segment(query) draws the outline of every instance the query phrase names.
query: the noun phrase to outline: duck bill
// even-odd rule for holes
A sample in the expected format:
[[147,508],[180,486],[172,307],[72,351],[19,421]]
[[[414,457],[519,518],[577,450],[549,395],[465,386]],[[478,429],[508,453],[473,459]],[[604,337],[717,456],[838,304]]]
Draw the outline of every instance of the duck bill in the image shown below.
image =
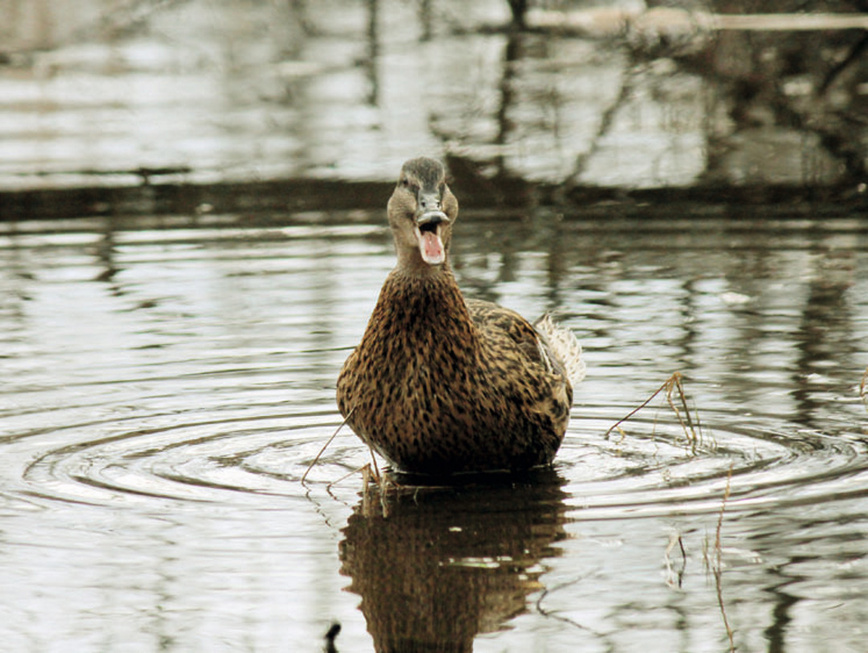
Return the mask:
[[444,225],[449,223],[449,218],[441,211],[429,211],[418,216],[416,220],[415,234],[418,242],[420,254],[424,262],[430,265],[442,265],[446,259],[446,250],[442,238],[442,230]]

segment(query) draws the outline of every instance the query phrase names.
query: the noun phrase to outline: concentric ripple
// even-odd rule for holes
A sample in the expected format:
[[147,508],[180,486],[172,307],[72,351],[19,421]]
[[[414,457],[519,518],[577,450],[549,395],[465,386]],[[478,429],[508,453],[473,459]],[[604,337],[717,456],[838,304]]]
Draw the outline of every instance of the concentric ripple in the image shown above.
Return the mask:
[[[309,471],[312,462],[341,423],[333,402],[333,381],[348,349],[358,338],[381,279],[392,262],[384,231],[366,224],[326,224],[320,215],[310,223],[275,229],[185,229],[116,233],[108,249],[100,232],[23,234],[7,243],[8,251],[26,250],[33,271],[10,268],[3,280],[9,301],[6,334],[8,361],[20,371],[6,388],[5,437],[0,446],[7,460],[5,493],[97,504],[148,500],[249,501],[261,496],[300,497],[306,492],[298,482],[306,472],[311,485],[331,484],[369,462],[368,452],[345,428]],[[726,268],[726,259],[709,259],[704,250],[710,231],[679,255],[677,275],[637,250],[632,262],[617,251],[596,261],[596,249],[563,250],[532,237],[518,255],[499,263],[475,257],[474,241],[458,241],[460,273],[469,293],[491,296],[530,315],[543,311],[552,292],[585,343],[590,370],[557,463],[578,516],[593,518],[715,511],[728,491],[730,510],[808,503],[863,492],[866,446],[856,427],[863,407],[852,400],[841,404],[841,386],[830,374],[837,349],[800,343],[800,317],[773,292],[721,286],[707,270],[711,263]],[[638,391],[626,398],[621,377],[655,385],[693,350],[687,362],[716,385],[738,373],[737,396],[747,382],[769,398],[763,412],[750,399],[701,403],[712,386],[697,385],[701,430],[693,442],[671,411],[646,409],[605,438],[613,424],[642,400]],[[830,293],[850,291],[849,260],[837,257],[816,272],[824,303]],[[760,367],[753,371],[741,354],[742,343],[716,335],[752,333]],[[796,371],[787,338],[795,338],[809,373],[796,390],[788,386]],[[801,403],[818,414],[813,428],[789,421],[796,392]],[[538,248],[554,248],[563,277],[554,279]],[[779,267],[781,276],[801,262],[792,252],[784,252]],[[688,297],[677,276],[700,276]],[[647,366],[645,353],[653,350],[662,364]],[[835,413],[849,416],[851,426],[837,427]],[[612,238],[631,225],[616,225],[603,238]],[[734,363],[719,370],[719,358]]]
[[[70,426],[52,433],[52,440],[61,432],[67,444],[56,446],[40,443],[40,436],[32,436],[27,443],[28,449],[47,447],[23,467],[21,473],[26,494],[59,500],[109,505],[119,502],[159,500],[206,501],[230,501],[248,500],[258,495],[299,496],[299,482],[306,460],[312,460],[321,444],[338,425],[334,412],[318,411],[295,414],[281,414],[279,406],[256,406],[256,415],[218,415],[204,416],[180,414],[129,417],[113,424],[116,430],[121,424],[124,430],[92,440],[95,424]],[[333,457],[342,447],[336,446]]]
[[[642,421],[626,425],[624,433],[611,435],[609,440],[584,436],[570,437],[561,455],[562,464],[570,468],[572,505],[582,510],[581,517],[598,518],[671,514],[692,514],[719,511],[725,494],[728,512],[787,507],[864,494],[868,475],[868,447],[862,442],[814,433],[795,437],[778,425],[740,424],[732,415],[705,413],[702,440],[694,444],[677,421]],[[573,430],[588,426],[590,431],[605,432],[609,426],[597,419],[590,419],[573,426]],[[586,468],[594,476],[588,480],[580,479]],[[596,440],[591,454],[583,451]]]
[[[321,487],[341,481],[352,492],[361,487],[361,474],[352,475],[370,460],[366,447],[345,428],[329,443],[342,423],[335,409],[325,404],[319,410],[291,413],[279,405],[261,405],[213,414],[180,413],[139,415],[63,427],[48,434],[35,434],[2,447],[7,459],[21,449],[40,452],[21,467],[22,493],[34,497],[105,505],[153,500],[261,502],[263,496],[300,498],[306,491],[300,482],[305,473],[310,487]],[[557,471],[568,479],[565,489],[576,518],[604,519],[673,514],[698,514],[718,511],[726,491],[729,511],[791,506],[865,494],[868,483],[868,453],[865,442],[815,433],[796,435],[762,423],[735,425],[736,418],[725,414],[705,414],[699,441],[693,441],[674,416],[635,417],[605,437],[607,431],[615,422],[616,407],[597,407],[592,415],[575,415],[556,463]],[[112,433],[93,437],[103,429]]]
[[[798,621],[805,651],[831,634],[813,615],[836,614],[834,630],[860,646],[865,601],[852,601],[868,578],[864,545],[868,524],[868,412],[858,391],[868,362],[868,284],[868,248],[841,244],[862,242],[861,223],[843,223],[831,231],[800,225],[733,234],[738,248],[725,241],[732,224],[707,221],[698,230],[668,225],[553,221],[546,229],[468,218],[455,244],[456,274],[468,294],[498,301],[531,317],[550,310],[581,337],[589,364],[554,471],[525,486],[473,489],[453,499],[414,488],[392,522],[368,505],[361,468],[370,462],[369,451],[342,423],[334,402],[334,378],[359,337],[394,256],[387,232],[372,217],[317,215],[295,217],[280,227],[116,230],[102,223],[71,231],[28,224],[0,238],[0,359],[6,375],[0,391],[0,547],[8,561],[0,570],[15,607],[8,621],[15,650],[48,650],[41,633],[84,650],[108,650],[133,640],[141,651],[160,647],[150,635],[169,620],[160,642],[177,639],[179,650],[196,650],[216,636],[242,650],[251,619],[261,628],[258,649],[275,649],[269,635],[287,624],[313,642],[338,617],[348,650],[367,650],[375,613],[388,620],[393,599],[413,583],[432,596],[438,590],[412,574],[422,567],[456,585],[455,620],[477,589],[480,624],[516,628],[478,650],[530,650],[542,631],[566,642],[550,650],[576,650],[575,635],[593,636],[588,650],[631,650],[635,638],[671,634],[669,650],[680,650],[682,632],[721,651],[727,635],[715,617],[730,590],[740,650],[764,650],[757,638]],[[607,432],[676,371],[681,372],[697,435],[687,431],[663,399]],[[709,589],[701,552],[716,530],[726,588]],[[371,618],[368,624],[345,591],[348,574]],[[84,597],[77,619],[66,619],[70,596]],[[383,559],[393,561],[411,575],[396,578]],[[102,640],[111,627],[120,629],[115,643]]]

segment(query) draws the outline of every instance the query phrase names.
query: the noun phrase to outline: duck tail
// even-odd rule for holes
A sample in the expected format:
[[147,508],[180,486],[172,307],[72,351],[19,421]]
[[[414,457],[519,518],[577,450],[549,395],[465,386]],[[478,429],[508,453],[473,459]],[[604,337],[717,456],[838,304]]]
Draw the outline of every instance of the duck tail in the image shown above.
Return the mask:
[[540,337],[540,346],[542,355],[550,364],[553,369],[567,376],[572,387],[574,388],[585,378],[586,366],[582,356],[582,347],[575,335],[572,331],[555,323],[551,318],[550,314],[546,313],[534,323],[534,327]]

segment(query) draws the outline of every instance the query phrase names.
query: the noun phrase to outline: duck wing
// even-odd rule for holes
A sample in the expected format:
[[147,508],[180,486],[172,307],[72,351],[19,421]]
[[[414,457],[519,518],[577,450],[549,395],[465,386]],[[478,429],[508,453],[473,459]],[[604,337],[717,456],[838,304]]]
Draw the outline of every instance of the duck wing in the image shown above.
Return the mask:
[[555,323],[549,314],[544,315],[532,324],[516,312],[493,303],[481,300],[470,299],[466,302],[473,321],[488,342],[512,342],[526,360],[541,365],[550,373],[562,376],[569,380],[571,388],[575,388],[585,377],[585,364],[583,360],[581,346],[572,331]]
[[511,344],[518,349],[526,360],[548,367],[544,353],[540,348],[541,341],[531,323],[514,311],[484,300],[470,299],[466,302],[472,320],[483,338],[489,343],[502,343],[507,346]]

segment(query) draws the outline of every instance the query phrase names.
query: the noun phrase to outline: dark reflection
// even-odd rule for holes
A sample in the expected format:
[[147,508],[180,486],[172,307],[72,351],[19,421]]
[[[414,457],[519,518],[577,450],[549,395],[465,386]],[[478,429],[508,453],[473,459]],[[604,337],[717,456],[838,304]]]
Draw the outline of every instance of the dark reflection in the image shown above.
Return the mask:
[[768,643],[767,653],[783,653],[786,649],[786,641],[787,629],[793,618],[791,614],[792,610],[799,602],[800,599],[784,590],[793,581],[787,580],[776,586],[768,589],[774,600],[774,606],[772,612],[772,621],[763,633]]
[[94,280],[108,282],[113,280],[120,270],[116,263],[116,252],[115,233],[110,223],[105,223],[101,239],[95,248],[95,257],[100,266],[101,270]]
[[[504,52],[503,68],[499,86],[499,92],[500,100],[497,107],[496,120],[498,130],[495,143],[503,148],[508,142],[515,129],[515,125],[509,115],[510,111],[515,110],[516,96],[515,80],[517,63],[523,58],[523,35],[514,32],[508,36]],[[495,158],[497,177],[504,177],[507,173],[507,162],[503,154],[503,149],[500,149],[498,154]]]
[[418,13],[419,11],[419,20],[422,32],[420,38],[422,42],[429,41],[432,37],[433,33],[432,22],[432,0],[419,0]]
[[[522,119],[513,114],[527,102],[536,102],[537,98],[526,98],[521,95],[521,77],[518,69],[531,50],[543,59],[546,51],[545,42],[535,36],[519,31],[510,31],[505,38],[501,68],[496,91],[498,100],[494,117],[496,133],[490,144],[495,146],[492,156],[463,156],[455,151],[445,153],[445,158],[452,180],[452,185],[465,205],[530,206],[536,202],[533,192],[533,185],[510,168],[509,157],[504,153],[512,143],[521,141],[522,135],[518,128]],[[438,136],[444,139],[463,138],[464,135],[438,132]]]
[[817,380],[828,373],[829,368],[853,369],[853,383],[857,380],[858,366],[854,366],[853,362],[859,352],[853,322],[853,311],[849,294],[855,275],[855,261],[852,252],[831,250],[821,255],[808,286],[808,293],[794,340],[798,351],[793,377],[794,387],[792,394],[797,406],[799,422],[806,427],[822,430],[828,427],[828,420],[823,414],[828,408],[828,398],[817,392]]
[[[860,56],[867,43],[861,30],[822,30],[812,30],[725,30],[718,32],[709,47],[682,61],[685,68],[695,70],[707,80],[717,96],[716,104],[729,116],[730,127],[709,134],[707,164],[704,181],[711,183],[797,183],[810,186],[862,180],[865,174],[864,147],[853,143],[852,132],[864,130],[864,122],[859,116],[864,109],[864,94],[858,89],[865,72],[865,58]],[[750,13],[755,10],[755,3],[743,1],[712,3],[722,13]],[[805,11],[805,3],[788,0],[781,0],[772,11],[796,14]],[[845,13],[853,10],[850,3],[830,2],[827,11]]]
[[379,18],[379,0],[368,0],[368,20],[367,31],[368,51],[367,56],[362,65],[365,70],[370,88],[367,98],[367,103],[375,107],[379,104],[380,85],[378,71],[378,60],[380,53]]
[[559,555],[553,544],[564,538],[564,478],[548,469],[520,481],[453,488],[419,488],[384,497],[376,490],[366,493],[350,517],[340,547],[343,573],[352,579],[349,589],[362,597],[361,608],[378,652],[471,651],[476,634],[498,630],[511,618],[526,610],[526,596],[540,588],[541,560]]

